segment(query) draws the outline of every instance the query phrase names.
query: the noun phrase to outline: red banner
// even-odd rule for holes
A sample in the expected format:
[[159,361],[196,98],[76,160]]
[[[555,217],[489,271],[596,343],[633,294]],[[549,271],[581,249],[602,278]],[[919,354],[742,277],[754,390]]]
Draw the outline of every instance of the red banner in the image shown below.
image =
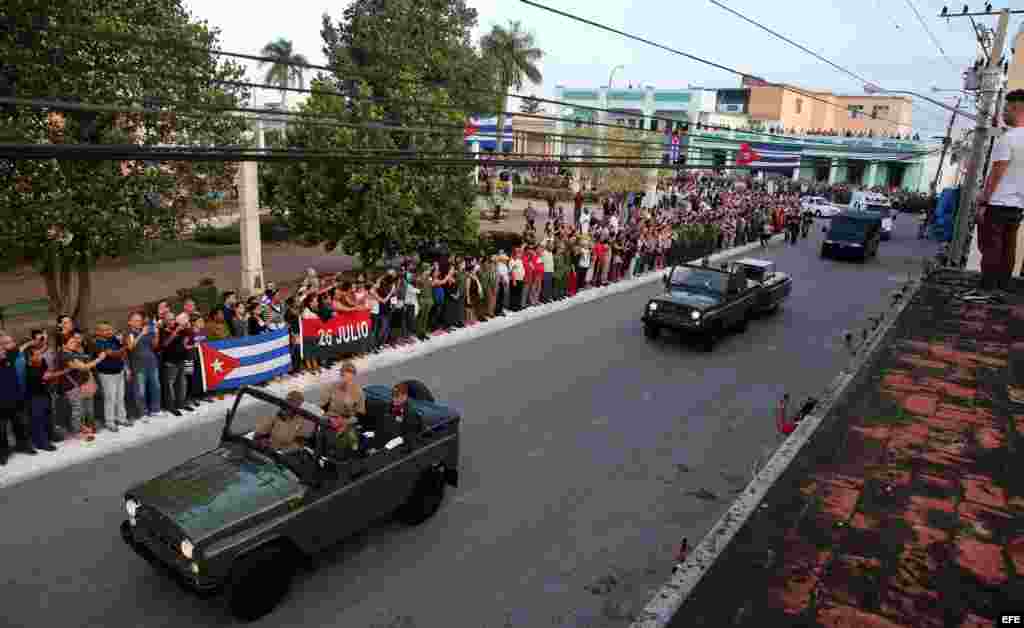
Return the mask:
[[365,310],[336,312],[326,323],[319,318],[303,318],[299,321],[302,340],[302,359],[313,359],[336,358],[346,354],[363,353],[369,350],[372,327],[370,312]]

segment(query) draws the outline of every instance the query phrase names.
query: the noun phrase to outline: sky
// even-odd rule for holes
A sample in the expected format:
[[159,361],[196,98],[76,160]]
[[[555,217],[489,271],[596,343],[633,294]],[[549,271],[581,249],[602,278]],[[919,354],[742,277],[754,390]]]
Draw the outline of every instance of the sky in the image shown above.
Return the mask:
[[[961,72],[973,63],[978,50],[969,18],[938,19],[943,0],[720,0],[723,4],[765,25],[885,89],[917,91],[953,105],[956,93],[933,93],[931,88],[954,89],[962,86]],[[863,83],[705,0],[589,0],[536,0],[543,4],[772,81],[847,94],[863,94]],[[582,24],[514,0],[467,0],[479,12],[475,40],[494,25],[518,19],[546,54],[541,64],[544,80],[541,86],[524,86],[523,92],[551,97],[556,86],[593,87],[607,84],[612,67],[625,65],[615,73],[614,86],[650,84],[663,89],[689,87],[726,88],[739,86],[738,76],[666,51]],[[348,3],[343,0],[295,0],[285,3],[262,0],[184,0],[194,16],[220,29],[223,50],[256,54],[266,42],[283,36],[315,65],[325,63],[320,35],[321,16],[326,12],[337,20]],[[922,135],[943,135],[951,113],[916,98],[912,119]],[[266,91],[255,98],[258,103],[280,100],[279,92]],[[1021,24],[1018,16],[1011,16],[1009,48]],[[942,49],[942,53],[914,14],[915,6]],[[263,83],[263,74],[253,62],[249,77]],[[994,28],[997,17],[974,18]],[[969,0],[972,11],[980,11],[985,2]],[[951,12],[960,13],[962,1]],[[962,118],[958,128],[969,124]]]

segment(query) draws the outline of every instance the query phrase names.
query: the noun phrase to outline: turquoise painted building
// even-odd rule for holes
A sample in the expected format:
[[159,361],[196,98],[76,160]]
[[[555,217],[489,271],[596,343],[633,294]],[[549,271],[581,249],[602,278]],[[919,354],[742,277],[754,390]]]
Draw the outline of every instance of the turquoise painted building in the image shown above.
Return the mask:
[[[750,171],[786,176],[798,180],[872,186],[893,186],[912,191],[927,191],[934,155],[941,146],[937,141],[919,141],[876,138],[788,135],[726,130],[720,127],[746,127],[760,122],[749,118],[743,89],[717,90],[698,88],[658,90],[652,86],[620,89],[598,88],[572,88],[557,86],[554,99],[566,102],[559,113],[560,121],[555,124],[557,135],[572,134],[574,128],[588,127],[594,122],[617,125],[646,132],[648,137],[663,142],[662,159],[711,168],[736,167],[739,152],[744,151],[756,158],[748,166]],[[559,154],[566,157],[597,155],[604,150],[601,143],[555,138]],[[674,128],[680,132],[679,147],[673,150],[671,132]],[[608,127],[595,126],[599,135]],[[587,107],[608,111],[593,111]]]

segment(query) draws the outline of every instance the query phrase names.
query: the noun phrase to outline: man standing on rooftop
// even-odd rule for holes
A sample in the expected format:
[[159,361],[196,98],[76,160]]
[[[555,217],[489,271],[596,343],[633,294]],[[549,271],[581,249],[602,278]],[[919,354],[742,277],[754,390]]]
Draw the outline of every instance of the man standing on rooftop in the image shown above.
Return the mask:
[[1015,90],[1006,95],[1004,119],[1009,129],[996,141],[991,157],[992,167],[982,193],[978,200],[977,220],[978,224],[979,247],[981,254],[982,289],[1000,288],[1005,290],[1009,289],[1015,260],[1017,235],[1024,206],[1024,90]]

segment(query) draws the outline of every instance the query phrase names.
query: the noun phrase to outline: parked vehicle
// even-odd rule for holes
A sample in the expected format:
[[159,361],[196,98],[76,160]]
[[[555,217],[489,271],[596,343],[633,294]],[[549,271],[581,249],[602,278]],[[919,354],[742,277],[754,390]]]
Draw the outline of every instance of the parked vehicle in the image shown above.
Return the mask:
[[838,214],[841,210],[835,205],[823,197],[815,196],[806,197],[801,200],[801,205],[802,211],[811,213],[816,217],[830,218]]

